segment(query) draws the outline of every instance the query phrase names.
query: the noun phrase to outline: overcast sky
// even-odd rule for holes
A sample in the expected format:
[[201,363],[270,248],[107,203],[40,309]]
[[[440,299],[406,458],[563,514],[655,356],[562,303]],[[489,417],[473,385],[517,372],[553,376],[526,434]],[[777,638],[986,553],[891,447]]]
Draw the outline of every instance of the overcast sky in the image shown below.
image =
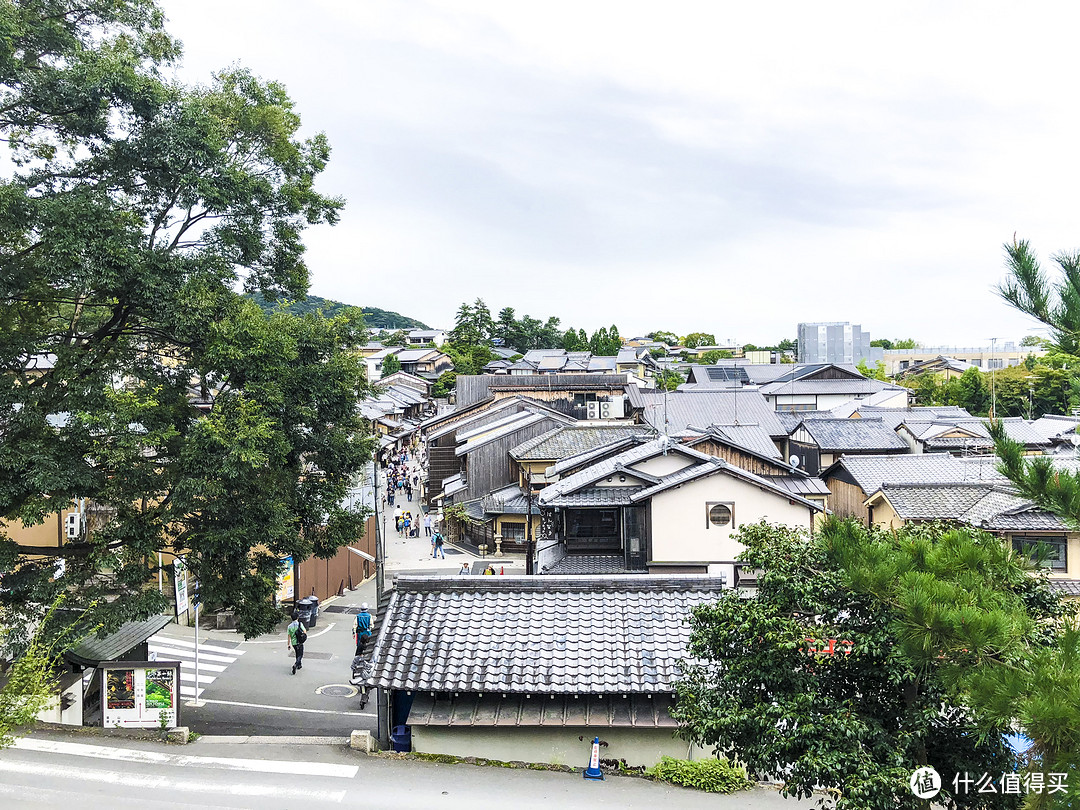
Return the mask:
[[625,337],[657,329],[713,332],[717,338],[764,344],[795,335],[798,321],[852,321],[878,337],[913,337],[928,345],[968,346],[1021,338],[1036,326],[1007,307],[991,290],[1004,276],[1002,242],[1027,237],[1043,257],[1080,248],[1075,42],[1080,6],[1074,3],[831,3],[526,0],[163,0],[173,34],[185,41],[185,79],[198,80],[233,62],[286,84],[309,132],[326,131],[335,152],[320,188],[349,200],[340,225],[308,230],[313,294],[396,311],[447,327],[460,301],[482,297],[494,312],[504,307],[588,330],[615,322]]

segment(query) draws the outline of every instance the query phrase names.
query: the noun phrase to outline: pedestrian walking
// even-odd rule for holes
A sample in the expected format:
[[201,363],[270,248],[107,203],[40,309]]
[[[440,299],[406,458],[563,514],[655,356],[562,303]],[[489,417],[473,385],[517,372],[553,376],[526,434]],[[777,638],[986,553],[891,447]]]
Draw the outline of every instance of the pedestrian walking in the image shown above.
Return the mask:
[[470,564],[466,562],[462,563],[462,567],[460,571],[459,570],[459,575],[471,575],[471,569]]
[[425,536],[431,537],[433,532],[432,531],[432,518],[430,514],[424,516],[423,524],[425,531]]
[[294,611],[292,615],[294,620],[287,626],[287,646],[289,650],[293,652],[295,656],[295,660],[292,666],[292,674],[295,674],[298,669],[302,669],[302,662],[304,651],[304,645],[307,639],[307,634],[303,624],[299,619],[299,611]]
[[440,556],[445,560],[445,555],[443,547],[444,543],[443,536],[439,533],[434,534],[434,547],[435,551],[433,558]]
[[363,603],[359,614],[357,615],[356,624],[354,628],[354,638],[356,645],[354,656],[359,656],[363,654],[363,650],[367,639],[372,635],[372,618],[369,612],[369,607],[367,603]]
[[403,525],[406,537],[410,536],[409,531],[411,520],[410,516],[407,511],[403,519]]
[[407,482],[405,486],[405,491],[407,499],[410,503],[412,501],[412,497],[413,491],[412,486]]
[[399,514],[400,515],[395,515],[395,528],[399,536],[401,535],[404,521],[403,516]]

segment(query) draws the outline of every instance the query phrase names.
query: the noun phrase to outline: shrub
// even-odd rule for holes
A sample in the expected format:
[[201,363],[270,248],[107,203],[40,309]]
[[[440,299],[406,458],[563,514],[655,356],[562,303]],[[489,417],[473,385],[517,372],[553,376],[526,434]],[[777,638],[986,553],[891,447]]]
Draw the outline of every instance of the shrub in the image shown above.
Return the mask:
[[747,777],[743,768],[731,764],[725,759],[682,760],[664,756],[661,761],[644,773],[652,779],[712,793],[731,793],[749,788],[754,785]]

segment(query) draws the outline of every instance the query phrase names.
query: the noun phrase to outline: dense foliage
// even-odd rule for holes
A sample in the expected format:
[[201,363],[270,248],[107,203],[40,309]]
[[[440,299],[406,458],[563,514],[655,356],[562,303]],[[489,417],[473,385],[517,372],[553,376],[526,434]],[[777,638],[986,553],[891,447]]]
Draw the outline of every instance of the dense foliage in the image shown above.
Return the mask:
[[[329,319],[346,313],[356,307],[341,302],[312,295],[308,295],[295,301],[271,301],[257,291],[251,294],[252,299],[265,311],[269,313],[281,308],[290,314],[301,316],[311,313],[320,312]],[[402,330],[411,329],[428,329],[429,327],[420,321],[392,312],[373,307],[362,307],[364,325],[369,328]]]
[[[1059,601],[998,538],[972,531],[928,526],[891,533],[870,531],[857,524],[830,522],[812,539],[795,530],[762,524],[742,528],[739,539],[747,546],[742,558],[760,570],[757,598],[744,598],[736,591],[693,612],[690,654],[696,660],[679,686],[677,715],[688,738],[738,758],[752,773],[782,777],[785,795],[808,796],[817,787],[832,793],[838,809],[866,810],[926,806],[908,790],[909,775],[928,762],[943,776],[943,791],[936,801],[963,807],[1010,807],[1020,798],[954,790],[952,776],[966,772],[977,776],[1014,771],[1016,765],[1003,739],[1015,719],[1026,720],[995,688],[1003,678],[1029,695],[1043,687],[1033,679],[1042,661],[1063,639],[1054,628],[1066,612]],[[1052,757],[1035,767],[1063,764]],[[1038,704],[1047,712],[1049,693]]]
[[646,775],[652,779],[706,792],[728,794],[753,787],[754,783],[748,779],[744,770],[722,758],[690,760],[681,760],[665,756],[657,764],[645,771]]
[[0,539],[1,600],[17,648],[58,593],[70,594],[64,616],[80,628],[108,630],[166,607],[158,590],[145,588],[161,551],[185,552],[205,602],[235,608],[239,625],[248,636],[269,630],[279,617],[270,605],[280,556],[329,555],[361,532],[362,514],[340,504],[371,450],[355,404],[362,385],[361,363],[346,350],[363,340],[362,322],[350,313],[334,318],[267,313],[235,291],[239,286],[268,298],[303,299],[309,282],[301,234],[308,225],[336,222],[342,201],[318,194],[314,186],[330,155],[324,135],[300,139],[301,122],[284,88],[234,66],[197,89],[166,81],[162,71],[180,52],[162,27],[162,15],[153,0],[28,0],[0,5],[0,129],[11,147],[11,167],[0,186],[0,516],[10,523],[38,524],[76,502],[87,506],[80,536],[61,547],[25,547]]

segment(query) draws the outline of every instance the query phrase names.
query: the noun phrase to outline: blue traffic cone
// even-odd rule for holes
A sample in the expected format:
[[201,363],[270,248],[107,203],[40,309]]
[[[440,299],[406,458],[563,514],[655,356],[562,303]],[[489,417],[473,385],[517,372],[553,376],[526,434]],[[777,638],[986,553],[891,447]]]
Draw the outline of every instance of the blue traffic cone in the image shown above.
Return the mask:
[[598,780],[604,780],[604,776],[599,766],[599,754],[600,742],[598,737],[595,737],[592,744],[592,751],[589,766],[583,772],[583,777],[587,779]]

